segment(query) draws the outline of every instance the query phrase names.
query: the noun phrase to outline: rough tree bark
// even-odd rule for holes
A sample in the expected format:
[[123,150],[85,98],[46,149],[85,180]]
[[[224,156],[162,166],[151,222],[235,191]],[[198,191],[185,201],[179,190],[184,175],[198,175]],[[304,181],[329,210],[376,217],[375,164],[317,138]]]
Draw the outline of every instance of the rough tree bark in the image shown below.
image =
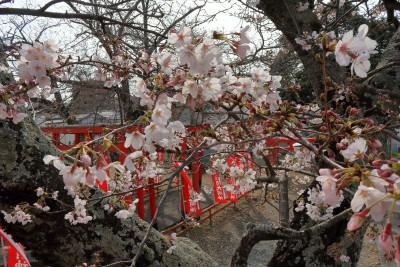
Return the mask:
[[[320,32],[322,28],[322,26],[317,17],[312,11],[308,9],[302,12],[297,12],[298,2],[283,0],[261,0],[257,7],[273,22],[277,29],[281,31],[285,37],[290,43],[302,62],[314,91],[317,97],[323,92],[321,65],[315,60],[315,56],[319,51],[314,48],[307,51],[302,49],[300,45],[296,43],[295,39],[305,33],[311,34],[313,31]],[[345,80],[345,74],[335,61],[327,60],[327,74],[334,80],[344,82]]]
[[[47,213],[32,209],[33,222],[24,226],[17,224],[7,224],[1,215],[0,223],[12,237],[33,252],[33,256],[52,266],[73,266],[82,262],[89,262],[95,252],[100,253],[102,264],[132,259],[139,244],[149,225],[135,216],[124,221],[117,219],[113,214],[109,214],[98,205],[87,208],[90,214],[96,219],[86,225],[71,226],[64,218],[65,212],[55,212],[61,208],[56,202],[50,200],[48,204],[54,212]],[[62,180],[55,168],[44,164],[42,158],[47,154],[57,154],[56,150],[33,122],[27,119],[25,122],[15,125],[10,122],[0,121],[0,210],[10,210],[14,206],[22,202],[33,204],[37,199],[34,190],[39,187],[44,187],[48,192],[60,191],[60,199],[71,204],[71,198],[66,195]],[[153,229],[137,266],[218,266],[215,262],[195,244],[184,238],[179,238],[176,250],[170,255],[166,251],[170,245],[169,241],[158,232]]]
[[[278,242],[277,247],[272,258],[267,266],[305,266],[309,267],[328,266],[335,266],[340,265],[330,253],[331,249],[336,246],[342,248],[343,254],[349,256],[354,266],[358,262],[364,231],[360,231],[355,234],[346,235],[348,217],[344,217],[327,229],[317,234],[313,234],[301,239],[292,239],[282,240]],[[316,224],[305,212],[295,212],[293,209],[294,217],[290,224],[290,228],[300,231],[311,227]],[[349,208],[351,199],[347,198],[343,202],[340,208],[335,209],[335,215]],[[304,193],[301,197],[306,198],[308,194]],[[293,207],[296,207],[295,202]]]
[[[291,239],[280,241],[268,266],[333,266],[337,265],[333,257],[328,254],[329,248],[338,244],[346,248],[347,253],[351,258],[352,263],[357,263],[362,242],[363,231],[356,235],[350,238],[346,237],[346,228],[347,222],[346,218],[338,222],[328,230],[316,235],[311,235],[305,238],[299,239]],[[316,16],[309,10],[300,13],[296,11],[295,3],[284,0],[284,4],[279,0],[261,0],[258,6],[283,34],[292,45],[302,62],[304,66],[315,92],[318,96],[322,91],[322,74],[320,64],[316,61],[314,55],[319,51],[305,51],[295,42],[295,38],[299,36],[304,32],[321,31],[321,25]],[[378,90],[400,90],[400,79],[398,63],[400,62],[400,31],[397,31],[391,40],[377,68],[378,69],[392,64],[392,66],[384,71],[380,71],[371,78],[363,82],[355,87],[359,90],[358,94],[363,96],[363,99],[370,99],[370,107],[371,105],[371,95],[383,92]],[[290,225],[291,229],[301,230],[309,227],[314,224],[304,212],[295,212],[295,216]],[[344,72],[335,62],[330,62],[327,67],[328,75],[338,82],[346,83]],[[341,208],[336,210],[337,213],[344,209],[349,207],[350,200],[346,198]],[[259,233],[255,239],[256,243],[264,239]]]

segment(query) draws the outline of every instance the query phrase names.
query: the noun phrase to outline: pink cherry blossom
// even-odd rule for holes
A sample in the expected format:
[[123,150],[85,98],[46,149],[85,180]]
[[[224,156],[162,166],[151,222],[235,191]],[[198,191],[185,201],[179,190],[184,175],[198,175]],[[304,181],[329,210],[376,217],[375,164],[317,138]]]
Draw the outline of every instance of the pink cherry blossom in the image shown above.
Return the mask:
[[363,138],[357,138],[344,150],[343,150],[340,152],[343,156],[345,158],[351,162],[352,162],[365,156],[364,155],[364,154],[367,150],[368,149],[366,140]]
[[181,65],[186,65],[186,64],[190,67],[192,67],[196,65],[197,63],[197,59],[196,54],[194,51],[194,46],[190,45],[185,45],[178,50],[178,60]]
[[22,81],[26,82],[24,83],[29,83],[33,78],[29,71],[28,63],[25,62],[18,65],[18,75]]
[[240,34],[240,42],[238,43],[243,44],[251,43],[250,42],[250,40],[248,36],[248,33],[250,29],[250,27],[251,26],[247,25],[245,27],[241,29]]
[[307,2],[303,2],[305,3],[300,2],[299,5],[298,9],[296,9],[300,12],[302,12],[308,9],[309,5],[309,3]]
[[216,101],[218,100],[219,94],[221,91],[221,86],[219,82],[219,79],[215,78],[209,78],[202,82],[201,84],[202,90],[202,94],[205,100],[207,101],[211,100]]
[[168,36],[168,43],[175,45],[177,47],[182,46],[186,44],[190,44],[192,40],[191,33],[191,29],[188,27],[182,27],[182,29],[177,33],[170,33]]
[[323,199],[325,203],[332,206],[337,204],[339,201],[340,196],[341,195],[337,194],[336,185],[337,180],[333,177],[330,170],[328,169],[320,169],[320,175],[315,179],[321,183],[322,190],[324,194]]
[[46,69],[45,65],[41,62],[36,60],[35,61],[31,61],[28,66],[29,68],[29,73],[36,78],[43,77],[41,76],[46,76]]
[[371,217],[378,222],[382,220],[386,212],[386,210],[383,205],[383,202],[378,202],[380,203],[375,204],[378,200],[382,199],[385,195],[385,194],[375,188],[371,187],[365,187],[367,186],[360,185],[353,198],[351,202],[352,211],[356,212],[360,211],[364,205],[369,208],[373,203],[374,205],[370,210]]
[[124,145],[127,148],[131,146],[132,146],[133,149],[138,150],[143,146],[145,140],[145,136],[139,132],[137,131],[134,132],[130,134],[125,134],[126,139]]
[[253,81],[258,82],[265,82],[270,80],[271,78],[271,77],[268,72],[263,69],[264,68],[258,67],[260,68],[253,68],[251,72]]
[[168,121],[168,120],[171,116],[171,109],[167,106],[163,104],[161,105],[157,105],[155,109],[153,110],[152,117],[151,117],[153,121],[154,122],[161,125],[166,125]]
[[84,153],[86,152],[82,153],[81,158],[82,163],[87,166],[90,166],[92,163],[91,157],[86,153]]
[[169,75],[172,73],[172,69],[174,69],[177,65],[177,64],[172,58],[172,54],[168,52],[166,53],[165,53],[163,57],[159,58],[158,62],[160,65],[162,70],[165,74]]
[[369,70],[371,66],[371,64],[369,60],[369,54],[365,54],[358,56],[353,62],[351,66],[351,71],[352,75],[354,73],[359,77],[363,78],[367,77],[367,73]]
[[168,132],[164,126],[153,122],[152,122],[147,126],[145,127],[144,131],[146,138],[146,144],[147,142],[148,141],[153,141],[158,142],[162,140]]
[[186,95],[190,94],[193,98],[197,98],[198,92],[198,87],[197,82],[196,82],[192,80],[186,80],[182,89],[182,93]]
[[109,180],[109,178],[107,172],[102,168],[96,167],[98,166],[92,166],[94,167],[90,167],[90,173],[92,174],[93,178],[99,181],[99,182],[103,182],[105,180]]

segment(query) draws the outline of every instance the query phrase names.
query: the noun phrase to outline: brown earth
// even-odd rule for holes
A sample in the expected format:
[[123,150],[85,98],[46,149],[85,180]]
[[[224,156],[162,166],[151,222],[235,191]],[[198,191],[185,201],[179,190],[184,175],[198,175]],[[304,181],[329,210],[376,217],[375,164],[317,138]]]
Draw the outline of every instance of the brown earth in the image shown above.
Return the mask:
[[[213,216],[211,226],[208,221],[198,227],[186,233],[187,237],[198,243],[200,247],[222,266],[230,266],[230,261],[244,231],[245,227],[248,222],[273,223],[278,223],[278,213],[276,209],[264,201],[263,191],[259,190],[254,192],[247,197],[239,200],[235,207],[232,205]],[[255,267],[266,266],[273,253],[276,243],[275,241],[264,241],[255,246],[249,258],[249,267]],[[366,235],[364,239],[364,243],[360,259],[357,265],[359,267],[373,267],[380,266],[378,252],[375,243],[371,244]]]

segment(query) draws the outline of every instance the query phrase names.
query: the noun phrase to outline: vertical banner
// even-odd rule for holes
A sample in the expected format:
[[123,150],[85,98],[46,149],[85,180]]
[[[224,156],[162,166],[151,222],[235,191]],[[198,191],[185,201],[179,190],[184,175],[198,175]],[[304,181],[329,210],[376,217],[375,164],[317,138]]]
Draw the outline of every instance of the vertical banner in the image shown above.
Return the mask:
[[[243,157],[242,159],[243,155],[244,157],[243,153],[239,153],[241,156],[235,156],[236,167],[237,165],[241,170],[245,171],[245,166],[243,161]],[[241,195],[246,196],[247,196],[247,192],[243,192],[245,193],[240,193]]]
[[[9,246],[8,253],[7,267],[28,267],[30,266],[29,262],[24,259],[24,258],[18,251],[15,246]],[[21,245],[18,243],[17,245],[22,249]]]
[[[232,202],[236,203],[238,199],[236,194],[231,192],[227,190],[227,195],[229,200]],[[232,165],[234,161],[234,156],[229,155],[228,157],[227,155],[228,174],[229,172],[229,167],[232,166]],[[227,178],[227,183],[233,187],[234,189],[235,185],[235,179],[230,177]]]
[[214,189],[214,201],[217,203],[226,203],[227,200],[225,194],[222,183],[221,179],[219,176],[217,171],[215,171],[215,172],[212,176],[213,185]]
[[253,160],[250,153],[246,153],[245,156],[246,154],[246,162],[247,168],[252,169],[254,169],[254,165]]
[[196,216],[200,216],[201,214],[201,210],[199,201],[192,203],[190,200],[191,195],[195,192],[186,171],[182,170],[180,173],[181,175],[182,185],[183,201],[185,213],[187,215]]
[[4,240],[7,244],[9,248],[8,253],[8,258],[7,267],[31,267],[31,266],[23,250],[20,245],[16,243],[12,240],[11,236],[6,233],[0,228],[0,238]]
[[[238,200],[238,198],[236,194],[229,191],[227,191],[228,199],[232,202],[236,203]],[[235,186],[235,179],[234,179],[230,177],[227,178],[227,183],[231,185],[232,185],[233,189]]]

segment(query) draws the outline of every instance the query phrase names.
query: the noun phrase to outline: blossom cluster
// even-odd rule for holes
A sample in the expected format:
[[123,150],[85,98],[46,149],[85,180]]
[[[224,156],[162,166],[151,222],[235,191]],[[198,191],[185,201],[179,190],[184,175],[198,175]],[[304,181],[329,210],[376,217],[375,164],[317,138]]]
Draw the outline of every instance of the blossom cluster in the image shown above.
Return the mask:
[[79,223],[86,224],[94,218],[91,216],[87,215],[87,211],[85,206],[87,201],[79,198],[77,195],[74,200],[74,210],[67,213],[64,218],[68,221],[73,225],[75,225]]
[[11,213],[8,213],[2,210],[1,212],[2,212],[4,216],[4,220],[8,223],[12,223],[14,224],[17,222],[23,224],[21,225],[25,225],[28,223],[32,222],[32,217],[31,215],[26,213],[18,204]]
[[364,24],[358,28],[358,34],[353,37],[353,31],[351,30],[343,35],[343,37],[337,44],[335,50],[335,55],[337,63],[342,66],[348,66],[351,62],[351,72],[362,78],[367,77],[367,72],[369,71],[371,64],[369,60],[371,54],[376,53],[375,49],[378,43],[366,36],[368,32],[368,26]]
[[135,214],[136,208],[136,204],[137,204],[139,200],[137,199],[136,199],[129,205],[128,209],[123,209],[118,211],[115,215],[117,218],[122,219],[126,219],[133,216]]
[[337,202],[333,205],[327,204],[324,200],[326,199],[325,192],[321,190],[319,186],[307,190],[309,191],[307,192],[308,196],[307,198],[308,202],[306,203],[303,201],[298,202],[298,206],[294,210],[298,212],[301,211],[305,208],[306,209],[306,213],[312,220],[317,221],[324,221],[328,219],[333,217],[333,212],[335,208],[339,207],[344,198],[341,191],[338,197]]
[[[12,83],[6,86],[0,85],[0,92],[3,102],[0,102],[0,119],[4,120],[10,117],[16,125],[29,115],[18,110],[25,106],[29,98],[39,97],[41,96],[48,97],[52,91],[51,80],[48,72],[57,65],[58,52],[58,47],[50,41],[42,43],[36,41],[33,45],[23,44],[21,49],[19,51],[20,55],[18,69],[17,71],[20,81],[16,83]],[[3,67],[0,71],[4,71]]]
[[310,50],[313,44],[318,44],[320,48],[324,48],[328,51],[327,55],[334,53],[336,61],[340,66],[348,66],[351,62],[351,73],[363,78],[367,77],[367,72],[370,70],[371,64],[369,60],[371,54],[376,53],[375,49],[378,43],[366,36],[368,32],[368,26],[364,24],[358,27],[358,33],[354,36],[353,30],[347,31],[339,41],[333,32],[323,33],[325,32],[318,33],[314,31],[311,35],[305,34],[295,39],[296,43],[300,45],[305,50]]

